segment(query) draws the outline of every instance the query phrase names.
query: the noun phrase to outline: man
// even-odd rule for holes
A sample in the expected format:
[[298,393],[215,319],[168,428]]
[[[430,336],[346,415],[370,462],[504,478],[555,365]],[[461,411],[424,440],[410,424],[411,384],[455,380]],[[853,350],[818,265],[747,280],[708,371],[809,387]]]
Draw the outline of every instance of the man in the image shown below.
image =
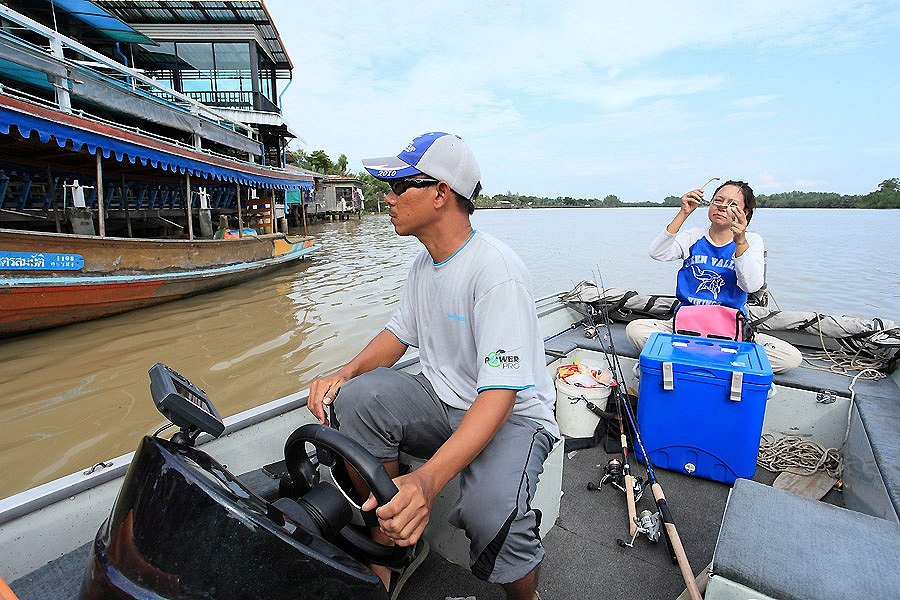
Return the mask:
[[[379,526],[372,533],[377,541],[405,546],[417,544],[426,526],[434,498],[453,477],[460,474],[460,496],[449,517],[452,523],[465,529],[470,540],[470,567],[478,578],[503,585],[509,599],[534,600],[538,571],[544,552],[538,533],[540,515],[530,505],[543,463],[559,433],[553,412],[554,388],[545,366],[544,347],[535,310],[530,276],[522,262],[505,244],[471,227],[470,218],[480,188],[480,171],[473,153],[458,136],[437,132],[418,136],[398,156],[362,161],[369,174],[388,182],[392,190],[387,197],[392,224],[399,235],[414,235],[425,247],[412,264],[400,305],[385,327],[358,355],[332,375],[312,382],[308,407],[323,425],[330,423],[324,408],[330,405],[335,425],[382,461],[400,490],[392,500],[376,510]],[[423,373],[415,376],[389,369],[411,347],[418,348]],[[398,450],[429,460],[422,467],[399,478]],[[393,594],[405,578],[373,566]],[[375,499],[370,497],[363,510],[375,509]]]

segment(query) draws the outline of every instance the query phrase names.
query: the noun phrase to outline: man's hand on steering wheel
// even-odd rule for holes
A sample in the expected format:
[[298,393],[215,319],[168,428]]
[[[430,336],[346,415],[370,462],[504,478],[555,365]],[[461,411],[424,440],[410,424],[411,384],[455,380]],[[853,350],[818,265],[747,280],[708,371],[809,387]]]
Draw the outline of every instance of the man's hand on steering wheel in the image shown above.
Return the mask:
[[[371,500],[373,509],[379,503],[386,507],[398,493],[398,489],[381,462],[364,449],[360,444],[336,430],[320,424],[307,424],[296,429],[289,437],[285,445],[285,462],[292,481],[301,483],[303,497],[307,505],[315,503],[309,499],[320,486],[335,488],[327,483],[319,483],[305,446],[307,442],[326,448],[342,458],[361,478],[373,493]],[[401,565],[409,556],[408,544],[385,545],[377,543],[350,525],[339,528],[339,536],[367,556],[370,562],[391,566]],[[416,531],[416,541],[424,528],[423,524]]]
[[370,495],[362,507],[363,511],[376,509],[380,529],[398,546],[412,546],[420,539],[429,521],[431,509],[435,495],[431,479],[418,471],[413,472],[393,479],[399,491],[388,503],[378,507],[374,495]]

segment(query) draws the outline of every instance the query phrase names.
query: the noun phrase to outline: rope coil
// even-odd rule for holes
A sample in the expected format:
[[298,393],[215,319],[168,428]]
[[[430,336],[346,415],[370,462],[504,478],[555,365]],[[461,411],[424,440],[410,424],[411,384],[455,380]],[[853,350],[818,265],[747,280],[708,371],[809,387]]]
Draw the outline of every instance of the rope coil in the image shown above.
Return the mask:
[[830,476],[840,480],[843,468],[843,461],[840,450],[836,448],[825,448],[816,443],[798,436],[786,436],[778,438],[771,434],[763,434],[760,445],[757,463],[761,467],[772,472],[779,472],[784,471],[799,475],[810,475],[819,470],[823,470]]
[[[816,313],[816,323],[820,342],[822,350],[803,357],[811,369],[831,372],[850,377],[853,370],[858,372],[854,380],[859,377],[876,381],[885,377],[895,359],[896,348],[887,347],[876,350],[870,347],[866,353],[863,345],[858,346],[853,354],[845,350],[829,351],[826,346],[821,320],[822,315]],[[898,327],[893,327],[879,333],[886,334],[896,334]],[[831,364],[827,366],[814,364],[812,360]]]
[[842,451],[849,437],[853,407],[856,400],[855,385],[860,378],[877,380],[885,375],[874,369],[868,368],[862,370],[854,376],[848,388],[851,394],[848,409],[846,426],[842,442],[838,448],[825,448],[816,443],[797,436],[785,436],[778,438],[771,434],[762,434],[757,461],[759,466],[771,472],[787,471],[798,475],[810,475],[820,469],[825,471],[828,475],[841,480],[843,467]]

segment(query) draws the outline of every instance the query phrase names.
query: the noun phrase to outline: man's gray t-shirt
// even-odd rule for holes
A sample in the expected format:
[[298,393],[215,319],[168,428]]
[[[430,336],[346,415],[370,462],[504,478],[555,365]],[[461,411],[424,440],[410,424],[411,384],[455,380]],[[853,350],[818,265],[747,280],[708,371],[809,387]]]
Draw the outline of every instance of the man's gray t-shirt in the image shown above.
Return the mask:
[[543,341],[536,313],[530,275],[519,257],[504,244],[488,234],[475,231],[458,251],[441,263],[435,264],[426,250],[421,252],[412,265],[399,306],[386,326],[402,343],[419,349],[422,371],[444,403],[467,411],[479,392],[488,389],[511,389],[517,392],[514,414],[528,417],[540,423],[554,436],[560,436],[553,412],[555,389],[546,367]]

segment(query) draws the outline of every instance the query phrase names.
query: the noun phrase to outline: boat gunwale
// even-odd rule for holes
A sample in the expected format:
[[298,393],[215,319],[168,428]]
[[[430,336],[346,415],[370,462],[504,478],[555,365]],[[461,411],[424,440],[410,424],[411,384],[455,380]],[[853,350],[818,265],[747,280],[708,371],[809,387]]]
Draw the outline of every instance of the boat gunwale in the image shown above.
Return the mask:
[[52,287],[78,285],[100,285],[133,282],[198,278],[273,266],[281,263],[299,259],[321,248],[321,245],[313,245],[270,258],[192,270],[166,271],[151,271],[131,274],[115,275],[55,276],[37,277],[0,277],[0,288],[22,286]]
[[103,236],[56,232],[23,230],[6,228],[0,228],[0,237],[5,235],[20,236],[27,238],[34,238],[47,237],[57,239],[84,241],[93,244],[103,242],[111,242],[117,244],[133,245],[154,244],[168,244],[177,245],[237,243],[248,244],[267,242],[283,239],[291,243],[299,243],[314,239],[313,236],[297,236],[282,232],[274,233],[246,235],[240,237],[223,239],[216,239],[196,238],[192,239],[174,238],[136,238],[109,236]]
[[[90,467],[42,484],[0,500],[0,526],[26,515],[93,488],[124,475],[134,456],[134,451],[102,462],[109,464],[101,468]],[[224,418],[225,429],[222,438],[272,418],[283,415],[306,405],[309,389],[302,390]],[[395,368],[404,369],[418,362],[418,353],[416,352],[396,363]],[[203,432],[195,442],[198,447],[217,439]]]

